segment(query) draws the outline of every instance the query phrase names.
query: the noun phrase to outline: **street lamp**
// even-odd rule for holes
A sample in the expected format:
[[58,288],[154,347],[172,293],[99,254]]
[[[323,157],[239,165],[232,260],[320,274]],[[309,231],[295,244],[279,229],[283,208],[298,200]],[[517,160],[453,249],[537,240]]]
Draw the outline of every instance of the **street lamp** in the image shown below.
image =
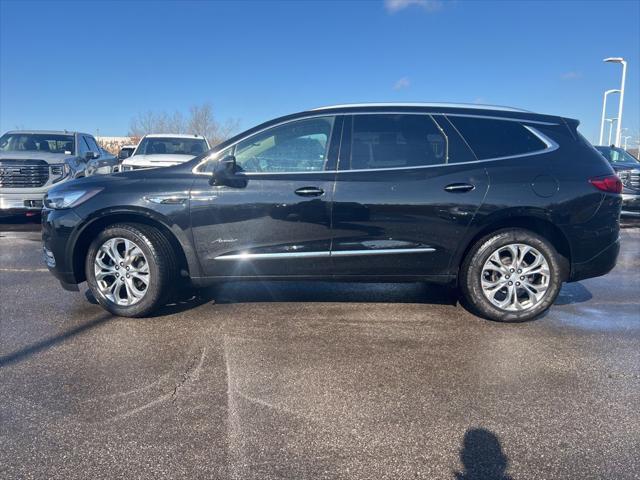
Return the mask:
[[629,138],[632,138],[632,136],[628,135],[630,136],[622,136],[623,142],[624,142],[623,145],[624,145],[623,148],[626,152],[627,148],[627,143]]
[[601,125],[600,132],[599,145],[603,145],[604,132],[605,116],[607,100],[607,96],[610,94],[615,93],[620,93],[620,90],[616,89],[611,89],[604,92],[602,112],[601,119]]
[[619,119],[615,118],[606,118],[605,121],[608,122],[609,122],[609,129],[608,146],[612,145],[612,139],[613,123],[617,121]]
[[621,82],[619,103],[618,114],[617,118],[618,120],[616,131],[616,137],[615,142],[616,146],[620,147],[621,132],[621,128],[623,108],[624,94],[626,75],[627,62],[621,57],[611,57],[604,59],[604,62],[611,63],[620,63],[622,66],[622,78]]

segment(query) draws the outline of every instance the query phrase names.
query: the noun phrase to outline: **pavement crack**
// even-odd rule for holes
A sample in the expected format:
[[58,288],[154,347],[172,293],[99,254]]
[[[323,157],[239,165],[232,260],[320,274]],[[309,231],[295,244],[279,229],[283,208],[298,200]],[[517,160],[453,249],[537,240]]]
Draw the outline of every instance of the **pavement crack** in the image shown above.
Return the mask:
[[199,356],[192,357],[192,360],[182,374],[182,378],[176,383],[171,394],[171,403],[173,404],[177,401],[178,393],[187,384],[193,381],[197,381],[206,356],[206,347],[203,347],[202,351]]

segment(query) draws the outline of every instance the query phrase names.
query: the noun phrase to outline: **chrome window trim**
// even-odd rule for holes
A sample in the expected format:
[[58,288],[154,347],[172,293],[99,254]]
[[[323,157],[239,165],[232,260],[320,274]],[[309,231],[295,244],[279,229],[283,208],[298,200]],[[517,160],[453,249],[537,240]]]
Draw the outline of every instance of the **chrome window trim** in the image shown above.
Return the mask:
[[215,260],[253,260],[270,259],[293,258],[320,258],[371,255],[392,254],[423,253],[431,253],[437,250],[431,247],[423,247],[420,248],[384,249],[354,250],[324,251],[306,252],[292,252],[270,253],[246,253],[222,255],[215,257]]
[[438,113],[430,112],[430,114],[435,115],[441,115],[449,117],[463,117],[480,118],[493,120],[508,121],[516,122],[524,124],[533,124],[551,126],[559,125],[559,123],[540,121],[542,120],[534,120],[518,118],[512,118],[502,117],[498,116],[469,114],[455,113],[448,113],[440,112]]
[[[256,172],[238,173],[238,176],[298,175],[310,175],[331,174],[351,172],[408,170],[471,164],[513,159],[549,153],[558,149],[559,145],[534,127],[525,124],[533,124],[550,126],[559,124],[540,121],[469,114],[454,114],[438,112],[430,112],[373,111],[369,112],[358,112],[346,113],[338,115],[371,115],[376,114],[399,115],[427,115],[433,117],[435,115],[477,118],[518,122],[542,141],[547,147],[542,150],[520,154],[463,162],[445,163],[433,165],[402,167],[390,167],[370,169],[330,170],[323,170],[304,172]],[[249,137],[245,137],[204,159],[192,169],[192,174],[210,177],[212,173],[195,171],[202,165],[215,158],[220,153],[234,147]],[[265,128],[250,135],[252,136],[276,127],[299,120],[330,116],[336,117],[337,115],[318,114],[291,119]],[[437,126],[437,121],[433,119]],[[455,127],[454,123],[450,122]],[[466,140],[461,134],[462,138]]]
[[434,117],[433,115],[429,114],[429,116],[431,120],[436,126],[444,138],[445,140],[445,165],[449,163],[449,139],[442,127],[437,121]]

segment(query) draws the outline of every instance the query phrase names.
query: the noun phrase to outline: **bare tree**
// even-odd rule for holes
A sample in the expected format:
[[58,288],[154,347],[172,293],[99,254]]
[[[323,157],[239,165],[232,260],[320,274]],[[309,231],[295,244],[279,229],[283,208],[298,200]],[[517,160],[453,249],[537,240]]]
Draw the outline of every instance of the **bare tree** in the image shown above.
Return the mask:
[[207,138],[212,146],[228,138],[238,129],[239,123],[236,119],[229,119],[222,123],[218,122],[214,117],[213,108],[209,102],[199,105],[194,105],[189,110],[189,116],[186,120],[179,110],[170,115],[165,112],[158,113],[149,111],[134,117],[131,121],[129,131],[129,136],[138,138],[151,133],[184,133],[201,135]]
[[141,137],[147,134],[155,132],[158,125],[158,115],[151,111],[144,112],[146,113],[139,114],[132,119],[130,123],[129,134],[130,137]]

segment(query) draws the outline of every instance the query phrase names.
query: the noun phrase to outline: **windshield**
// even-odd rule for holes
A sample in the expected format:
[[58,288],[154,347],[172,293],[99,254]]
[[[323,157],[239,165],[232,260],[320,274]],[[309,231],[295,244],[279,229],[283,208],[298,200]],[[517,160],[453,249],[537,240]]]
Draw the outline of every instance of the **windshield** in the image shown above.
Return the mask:
[[611,163],[640,163],[637,159],[622,148],[602,147],[596,147],[597,150],[603,154],[607,160]]
[[148,137],[143,139],[133,155],[156,155],[160,154],[185,155],[196,156],[208,150],[205,140],[200,138],[176,138]]
[[67,154],[73,155],[75,151],[74,144],[74,135],[48,134],[8,133],[0,137],[0,151],[4,152],[17,151],[28,151]]

